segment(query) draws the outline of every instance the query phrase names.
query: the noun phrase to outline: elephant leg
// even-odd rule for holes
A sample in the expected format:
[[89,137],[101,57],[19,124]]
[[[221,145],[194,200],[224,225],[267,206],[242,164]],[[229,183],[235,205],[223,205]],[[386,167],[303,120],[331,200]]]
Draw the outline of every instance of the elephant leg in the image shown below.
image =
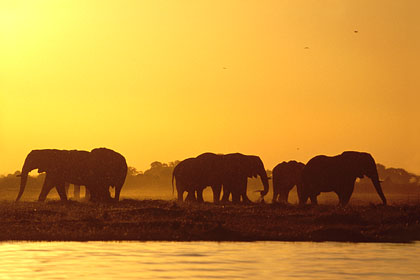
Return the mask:
[[243,182],[244,181],[239,178],[234,178],[234,180],[228,184],[226,189],[229,190],[229,195],[231,192],[232,196],[232,202],[235,203],[240,203],[241,196],[243,197],[244,192],[246,196],[246,191],[244,191],[244,188],[246,189],[246,186],[244,187]]
[[317,205],[318,203],[317,198],[317,194],[312,194],[314,195],[310,195],[311,204],[313,205]]
[[195,193],[194,191],[187,191],[187,196],[185,200],[185,201],[192,202],[196,202]]
[[246,191],[246,189],[244,192],[240,193],[240,195],[242,198],[242,202],[245,203],[252,203],[252,202],[248,197]]
[[274,192],[273,193],[272,203],[276,203],[277,201],[278,194]]
[[344,207],[345,206],[348,204],[351,196],[351,194],[346,194],[341,200],[340,204]]
[[220,184],[216,184],[212,186],[213,194],[213,202],[216,203],[216,204],[220,202],[220,195],[222,187],[222,185]]
[[100,200],[103,199],[103,193],[101,193],[101,189],[100,186],[94,185],[86,186],[86,187],[89,191],[90,195],[89,201],[96,202],[102,201]]
[[203,188],[199,188],[196,190],[197,196],[197,200],[199,203],[203,203],[204,202],[203,195]]
[[339,205],[344,207],[345,206],[347,205],[349,201],[352,194],[353,190],[352,188],[346,188],[345,190],[337,194],[339,198]]
[[240,194],[240,197],[242,197],[242,202],[245,203],[252,203],[252,202],[248,197],[246,192],[244,192]]
[[51,175],[50,177],[48,173],[43,184],[43,186],[41,190],[41,192],[39,196],[38,201],[45,201],[46,198],[51,189],[54,187],[53,182],[51,178]]
[[287,204],[288,203],[288,199],[290,191],[293,189],[294,185],[286,185],[282,191],[280,192],[280,196],[279,200],[283,203]]
[[224,184],[223,187],[223,193],[222,200],[220,200],[224,203],[225,203],[229,202],[229,198],[231,193],[230,188],[228,184]]
[[239,193],[242,198],[242,202],[245,203],[252,203],[252,201],[248,198],[247,193],[247,177],[244,177],[239,180]]
[[58,193],[60,197],[61,200],[63,201],[67,201],[67,194],[65,188],[65,183],[63,182],[57,182],[55,185]]
[[184,201],[183,197],[184,195],[185,190],[186,192],[186,188],[185,184],[180,181],[178,182],[177,180],[176,184],[176,188],[177,192],[178,202],[182,202]]
[[287,202],[288,193],[285,189],[281,189],[278,195],[279,196],[278,199],[279,202],[283,203]]
[[178,202],[183,202],[183,197],[184,191],[178,190],[177,189],[178,198]]
[[242,196],[242,202],[245,203],[249,204],[253,202],[248,198],[246,194],[245,194],[243,195]]
[[299,205],[305,205],[306,204],[309,197],[307,196],[305,197],[299,198]]
[[74,185],[74,197],[76,200],[80,200],[80,185]]
[[278,199],[279,193],[277,189],[278,188],[274,188],[273,186],[273,196],[272,203],[276,203]]
[[221,201],[227,203],[225,202],[229,202],[229,198],[231,193],[229,191],[223,190],[223,194],[222,199]]
[[66,194],[68,194],[70,183],[65,182],[64,186]]
[[101,195],[99,193],[98,189],[92,189],[90,190],[91,196],[90,201],[95,202],[99,202],[100,200]]
[[89,193],[89,197],[88,201],[93,201],[97,200],[97,195],[95,190],[90,186],[86,186],[86,189]]
[[120,197],[120,193],[122,188],[122,186],[116,186],[115,189],[115,195],[114,200],[118,202]]
[[240,203],[240,199],[241,195],[237,192],[232,192],[232,202],[235,203]]
[[279,196],[279,201],[282,203],[287,203],[288,201],[289,191],[285,190],[283,190],[281,194]]
[[309,196],[304,189],[304,186],[302,185],[298,185],[297,188],[297,192],[299,201],[299,205],[305,205],[309,197]]
[[114,200],[111,197],[111,195],[109,190],[109,186],[107,185],[105,186],[101,186],[100,191],[100,200],[104,202],[110,202]]
[[96,186],[90,190],[92,195],[91,198],[91,201],[102,202],[110,202],[112,199],[109,192],[109,186],[107,185],[98,185],[100,186]]
[[91,197],[91,195],[89,189],[86,187],[85,188],[85,200],[89,201]]

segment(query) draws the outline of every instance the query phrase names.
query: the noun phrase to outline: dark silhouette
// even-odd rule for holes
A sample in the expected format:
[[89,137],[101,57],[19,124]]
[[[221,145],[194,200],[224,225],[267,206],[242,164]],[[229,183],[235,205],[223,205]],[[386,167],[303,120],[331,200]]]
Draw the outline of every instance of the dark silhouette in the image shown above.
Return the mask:
[[384,205],[388,204],[383,193],[379,179],[375,161],[369,153],[365,153],[352,151],[346,151],[339,155],[331,157],[323,155],[316,156],[309,161],[303,170],[302,176],[303,184],[298,190],[299,204],[305,204],[309,197],[312,204],[317,204],[317,196],[322,192],[327,192],[334,191],[338,196],[339,200],[339,204],[343,206],[347,205],[354,189],[354,185],[357,178],[362,178],[366,176],[370,178],[378,194],[382,200]]
[[211,186],[213,193],[213,199],[214,203],[218,203],[220,199],[220,195],[222,186],[223,155],[217,155],[213,153],[204,153],[194,158],[189,158],[182,161],[174,168],[172,175],[172,187],[174,178],[176,181],[176,187],[178,195],[178,201],[182,202],[184,192],[187,192],[186,201],[196,201],[195,193],[197,193],[197,202],[203,202],[203,191],[207,186]]
[[295,161],[290,161],[288,162],[283,162],[274,167],[272,172],[273,184],[273,198],[272,202],[274,203],[276,202],[287,203],[290,190],[295,186],[300,186],[302,183],[302,172],[305,164]]
[[52,188],[56,187],[61,200],[67,200],[67,195],[65,189],[66,182],[77,185],[84,185],[90,192],[92,201],[110,201],[109,187],[115,187],[115,200],[118,201],[121,189],[127,173],[127,165],[124,157],[117,152],[104,148],[99,148],[91,151],[65,150],[48,149],[44,150],[34,150],[29,153],[22,168],[21,177],[20,190],[16,202],[20,199],[24,191],[28,177],[28,173],[34,169],[38,169],[39,173],[46,172],[45,180],[38,200],[43,202]]
[[202,203],[203,199],[202,192],[207,186],[211,186],[213,191],[213,199],[215,203],[219,203],[221,189],[223,184],[223,194],[222,201],[227,202],[232,193],[232,201],[236,203],[241,201],[241,197],[243,202],[251,202],[246,194],[247,190],[247,178],[260,176],[262,182],[264,186],[264,190],[260,191],[262,198],[268,193],[268,178],[261,159],[257,156],[245,155],[237,153],[224,155],[217,155],[213,153],[204,153],[195,158],[190,158],[181,162],[174,168],[172,180],[175,178],[178,195],[178,201],[183,201],[183,192],[188,191],[186,200],[191,201],[195,201],[195,193],[197,193],[197,200]]
[[225,154],[223,160],[223,194],[222,201],[227,202],[231,193],[232,195],[232,202],[238,203],[242,197],[242,202],[251,203],[247,195],[247,179],[250,178],[259,176],[264,187],[264,190],[260,191],[262,200],[269,190],[268,177],[262,161],[258,156],[252,155],[244,155],[239,153]]
[[[114,200],[119,202],[120,193],[125,181],[128,169],[126,161],[124,157],[120,154],[112,150],[104,148],[96,148],[91,151],[92,163],[93,163],[91,168],[97,176],[96,179],[98,180],[93,184],[99,186],[94,192],[103,191],[105,196],[106,194],[109,198],[109,186],[114,187],[115,189],[115,196]],[[92,198],[94,195],[89,186],[87,186],[91,193]],[[105,188],[102,186],[106,186]]]

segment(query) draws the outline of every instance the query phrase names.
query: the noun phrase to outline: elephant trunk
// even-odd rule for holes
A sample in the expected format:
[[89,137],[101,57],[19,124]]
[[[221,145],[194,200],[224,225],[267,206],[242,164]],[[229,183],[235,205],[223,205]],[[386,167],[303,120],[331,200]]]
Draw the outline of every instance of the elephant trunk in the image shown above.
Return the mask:
[[261,198],[265,198],[263,197],[268,193],[269,189],[269,187],[268,178],[265,170],[263,170],[259,175],[261,179],[262,183],[264,187],[264,190],[260,191],[261,197]]
[[24,169],[23,168],[21,175],[20,174],[21,179],[20,188],[18,195],[16,199],[16,201],[19,201],[23,193],[27,182],[28,176],[29,171]]
[[116,185],[115,186],[115,195],[114,199],[115,201],[119,201],[121,190],[123,186],[126,179],[127,169],[125,169],[119,178],[119,179]]
[[373,176],[375,177],[371,178],[373,184],[378,194],[383,202],[383,205],[387,205],[387,201],[382,190],[378,176]]

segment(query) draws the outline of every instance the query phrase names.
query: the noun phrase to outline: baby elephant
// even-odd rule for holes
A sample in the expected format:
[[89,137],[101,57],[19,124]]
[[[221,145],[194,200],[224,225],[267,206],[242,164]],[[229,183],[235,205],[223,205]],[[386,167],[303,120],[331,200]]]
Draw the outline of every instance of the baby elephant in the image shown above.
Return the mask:
[[290,161],[288,162],[283,162],[279,164],[274,168],[272,172],[273,184],[273,203],[277,202],[286,203],[288,202],[288,196],[291,189],[296,185],[299,190],[302,180],[301,176],[303,168],[305,167],[305,164],[295,161]]

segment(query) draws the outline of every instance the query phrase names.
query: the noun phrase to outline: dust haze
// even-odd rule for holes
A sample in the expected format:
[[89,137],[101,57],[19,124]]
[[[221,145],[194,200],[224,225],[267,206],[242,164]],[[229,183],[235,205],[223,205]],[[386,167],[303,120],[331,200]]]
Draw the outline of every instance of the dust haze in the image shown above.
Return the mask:
[[[175,186],[173,190],[171,181],[173,169],[181,160],[176,160],[166,163],[155,161],[151,163],[149,168],[143,171],[130,166],[127,175],[121,194],[122,199],[154,200],[158,199],[163,200],[172,200],[176,199],[177,192]],[[378,163],[377,168],[383,190],[391,204],[420,204],[420,176],[409,172],[402,168],[388,167]],[[370,180],[366,178],[356,180],[355,189],[350,202],[354,205],[362,205],[380,201]],[[15,173],[0,176],[0,194],[2,200],[11,201],[15,201],[19,188],[20,179],[18,176],[20,171],[13,172]],[[36,171],[30,173],[26,190],[22,200],[27,201],[36,201],[45,179],[45,173],[38,174]],[[262,184],[259,178],[248,179],[248,195],[251,200],[255,202],[260,202],[260,197],[257,191],[262,188]],[[321,203],[336,204],[338,200],[335,193],[322,193],[319,198]],[[294,204],[299,203],[295,186],[289,194],[289,203]],[[208,186],[204,191],[203,195],[206,202],[212,202],[212,190]],[[267,202],[271,202],[273,195],[272,180],[270,180],[269,192],[265,198]],[[54,188],[48,196],[48,200],[58,200],[59,196]],[[70,185],[68,192],[69,199],[75,200],[73,193],[74,186]],[[86,190],[82,186],[81,193],[82,200]],[[267,175],[271,178],[272,171],[268,168]],[[114,190],[110,187],[111,195]]]

